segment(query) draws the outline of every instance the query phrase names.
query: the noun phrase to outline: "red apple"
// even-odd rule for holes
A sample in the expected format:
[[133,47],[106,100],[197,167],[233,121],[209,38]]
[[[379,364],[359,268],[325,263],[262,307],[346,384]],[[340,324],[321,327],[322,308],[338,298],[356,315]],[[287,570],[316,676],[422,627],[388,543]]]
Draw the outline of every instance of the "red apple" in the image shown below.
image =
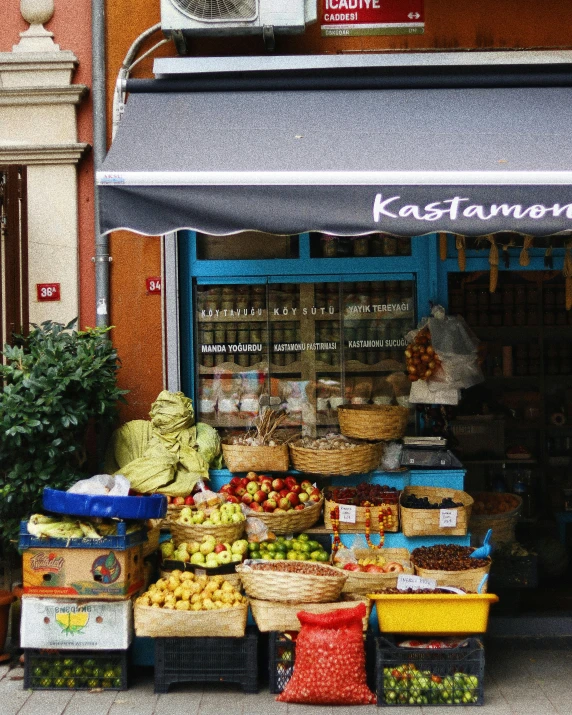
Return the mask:
[[233,493],[234,491],[234,484],[233,486],[230,482],[226,484],[225,484],[219,489],[219,493]]
[[288,493],[286,498],[289,500],[292,506],[297,506],[300,502],[297,494],[296,494],[292,492]]
[[243,503],[250,506],[253,501],[253,498],[251,494],[245,493],[241,498],[242,503]]
[[282,497],[279,502],[279,506],[281,509],[288,510],[292,508],[290,501],[287,497]]
[[226,495],[226,498],[227,502],[234,503],[240,503],[241,500],[236,496],[234,495]]
[[243,486],[241,486],[235,489],[235,495],[240,498],[241,497],[245,494],[247,493],[246,490],[247,489]]
[[263,508],[261,504],[253,501],[250,506],[251,509],[255,511],[259,512],[263,511]]
[[315,493],[310,494],[309,499],[309,501],[313,501],[313,502],[317,503],[321,501],[321,497],[319,493],[319,491],[316,495]]
[[268,493],[268,499],[271,499],[276,501],[277,502],[278,502],[280,498],[280,494],[279,493],[275,491],[272,491]]
[[302,491],[298,496],[300,502],[303,503],[307,502],[309,500],[309,496],[306,492]]
[[272,490],[271,486],[271,482],[263,481],[260,486],[260,490],[264,492],[264,493],[268,495]]
[[267,501],[263,502],[263,507],[265,507],[265,505],[272,507],[272,510],[276,509],[276,508],[278,504],[276,500],[272,499],[267,499],[265,500]]
[[297,485],[297,483],[296,479],[292,476],[289,476],[284,479],[284,480],[286,487],[290,490],[292,490],[292,486]]
[[285,488],[281,490],[280,491],[279,493],[281,497],[285,497],[289,494],[289,490]]
[[277,507],[274,511],[275,515],[277,513],[286,513],[287,510],[279,507]]
[[246,488],[247,484],[251,481],[251,479],[247,477],[243,477],[239,480],[241,481],[241,485]]
[[310,488],[314,488],[312,483],[308,480],[303,480],[300,485],[302,489],[302,490],[306,491]]
[[184,505],[185,501],[185,497],[179,496],[177,496],[173,498],[173,502],[171,502],[175,505]]
[[315,494],[321,496],[320,488],[314,487],[310,493],[310,495]]
[[370,564],[370,565],[365,566],[364,571],[370,573],[384,573],[384,571],[382,567],[378,565],[374,564]]
[[271,513],[274,512],[275,508],[276,508],[273,503],[268,501],[263,502],[262,506],[265,512]]
[[356,563],[354,563],[348,562],[343,568],[343,570],[352,571],[363,571],[363,567]]
[[404,567],[400,563],[396,562],[388,562],[383,568],[383,573],[396,573],[404,571]]
[[168,504],[172,503],[172,499],[174,498],[169,495],[167,495],[166,498],[167,498],[167,502]]
[[258,483],[254,481],[250,481],[246,486],[246,489],[249,494],[253,495],[258,491],[259,487]]
[[240,477],[239,477],[236,476],[231,478],[230,483],[233,487],[238,487],[240,486],[242,482]]
[[267,475],[260,475],[260,478],[259,476],[260,483],[268,482],[268,483],[272,484],[273,478]]
[[214,553],[220,553],[227,550],[227,548],[224,544],[220,543],[219,543],[215,545]]
[[262,490],[258,490],[253,496],[253,500],[256,502],[261,503],[267,500],[267,494],[263,491]]
[[189,505],[190,506],[194,505],[194,499],[192,495],[190,495],[185,498],[184,503],[185,505]]
[[296,484],[290,486],[290,492],[299,495],[302,491],[302,489],[300,485]]
[[303,504],[299,504],[294,507],[294,510],[298,510],[300,511],[304,509],[305,508]]
[[280,478],[275,478],[272,482],[272,486],[273,490],[280,492],[281,490],[285,488],[285,481]]

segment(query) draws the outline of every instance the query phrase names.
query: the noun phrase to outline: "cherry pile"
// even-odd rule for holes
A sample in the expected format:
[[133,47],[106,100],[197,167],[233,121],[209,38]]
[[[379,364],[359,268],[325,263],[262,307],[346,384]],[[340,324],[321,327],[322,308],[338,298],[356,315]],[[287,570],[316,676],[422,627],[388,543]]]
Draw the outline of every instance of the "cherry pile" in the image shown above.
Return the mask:
[[354,487],[335,487],[328,489],[326,495],[329,500],[342,504],[352,504],[358,506],[377,506],[383,503],[397,503],[399,494],[396,488],[385,485],[379,485],[364,482]]
[[440,503],[436,503],[430,502],[428,497],[418,497],[413,494],[407,494],[402,500],[402,506],[406,508],[417,509],[450,509],[463,506],[463,502],[456,502],[450,497],[443,498]]

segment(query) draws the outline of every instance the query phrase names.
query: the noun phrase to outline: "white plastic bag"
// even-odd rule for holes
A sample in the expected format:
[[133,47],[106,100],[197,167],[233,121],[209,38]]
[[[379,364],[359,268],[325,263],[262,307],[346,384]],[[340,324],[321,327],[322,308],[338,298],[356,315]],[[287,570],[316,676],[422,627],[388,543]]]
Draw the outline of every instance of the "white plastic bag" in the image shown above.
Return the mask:
[[77,482],[68,489],[68,493],[84,494],[89,495],[124,496],[128,496],[131,486],[129,480],[121,474],[112,475],[104,474],[100,474]]

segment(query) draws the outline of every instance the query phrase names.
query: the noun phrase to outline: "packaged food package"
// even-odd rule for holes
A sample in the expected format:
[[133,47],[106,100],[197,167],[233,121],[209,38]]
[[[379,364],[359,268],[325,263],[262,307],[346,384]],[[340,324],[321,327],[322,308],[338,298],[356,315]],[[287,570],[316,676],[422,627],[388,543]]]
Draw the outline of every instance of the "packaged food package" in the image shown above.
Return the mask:
[[282,702],[331,705],[348,705],[373,704],[377,701],[374,693],[369,689],[366,682],[365,657],[362,620],[366,614],[366,607],[363,602],[354,608],[335,610],[320,614],[313,614],[302,611],[296,614],[302,626],[296,641],[296,661],[293,675],[283,691],[276,699]]
[[217,398],[214,380],[209,378],[210,379],[201,379],[199,386],[199,410],[202,415],[211,414],[216,411],[217,403]]
[[215,376],[214,381],[217,398],[218,412],[226,414],[234,413],[238,413],[239,409],[240,400],[242,393],[242,381],[240,376],[225,372]]
[[264,386],[264,376],[260,373],[256,371],[241,373],[241,387],[240,412],[241,416],[248,417],[256,417],[259,413],[259,406],[260,395]]
[[290,415],[303,413],[305,405],[309,402],[307,393],[308,381],[298,380],[286,380],[281,382],[281,389],[282,397],[286,404],[286,410]]
[[403,445],[399,442],[390,442],[385,444],[385,447],[380,465],[380,469],[390,471],[399,469],[401,465],[401,457],[403,449]]

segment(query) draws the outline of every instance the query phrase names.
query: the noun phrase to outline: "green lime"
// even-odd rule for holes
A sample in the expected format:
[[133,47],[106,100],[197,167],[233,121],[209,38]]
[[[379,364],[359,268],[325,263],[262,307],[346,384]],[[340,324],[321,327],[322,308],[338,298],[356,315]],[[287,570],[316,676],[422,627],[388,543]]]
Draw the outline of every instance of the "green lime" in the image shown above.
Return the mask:
[[300,543],[297,539],[293,539],[292,541],[291,539],[290,546],[292,550],[298,551],[300,546],[301,541]]
[[306,541],[306,542],[310,540],[310,538],[308,534],[303,533],[298,535],[297,539],[301,541]]
[[73,675],[73,669],[71,668],[64,668],[61,673],[61,676],[65,678],[71,678]]
[[298,553],[298,560],[305,561],[309,560],[309,556],[306,552],[302,552],[302,551]]
[[94,659],[86,659],[84,662],[84,667],[87,668],[92,668],[96,666],[96,663]]
[[314,540],[311,540],[307,542],[311,550],[312,551],[319,550],[322,548],[319,542],[318,542]]
[[53,661],[52,662],[52,666],[55,668],[60,668],[60,670],[63,666],[63,662],[61,659],[57,659]]
[[300,544],[299,551],[302,553],[309,553],[311,550],[308,542],[303,542]]
[[67,678],[65,683],[66,687],[67,688],[71,689],[75,689],[76,687],[76,679],[74,678]]
[[286,540],[284,536],[278,536],[276,539],[276,543],[279,544],[283,544],[287,541]]
[[87,686],[88,688],[94,689],[99,687],[99,680],[94,678],[88,679]]
[[320,550],[316,550],[311,552],[310,556],[312,560],[317,561],[319,558],[322,552]]
[[76,677],[80,677],[84,675],[84,669],[80,666],[76,666],[73,670],[73,675]]
[[93,678],[99,678],[103,677],[103,669],[99,667],[94,667],[92,671],[92,674]]
[[64,688],[66,684],[66,680],[63,678],[59,677],[54,679],[53,683],[54,687],[59,688]]
[[270,542],[261,542],[259,545],[259,550],[261,551],[265,551],[268,547],[268,543]]
[[43,688],[51,688],[52,686],[52,679],[47,677],[40,679],[40,686]]
[[109,678],[114,678],[115,676],[114,668],[112,667],[107,669],[106,669],[104,673],[104,677],[108,679]]
[[298,552],[292,550],[287,552],[287,560],[297,560],[298,558]]
[[276,544],[272,543],[269,543],[267,546],[267,550],[269,553],[273,553],[276,552],[277,548]]
[[63,666],[66,667],[72,667],[75,665],[75,661],[71,658],[65,658],[63,661]]
[[109,689],[113,687],[112,682],[111,680],[105,679],[101,681],[101,687],[105,689]]
[[41,677],[43,674],[43,669],[39,666],[35,666],[32,670],[32,675],[37,677]]
[[261,553],[258,551],[254,551],[250,552],[250,558],[253,559],[260,559],[261,557]]
[[329,561],[329,555],[324,551],[323,551],[319,553],[316,560],[320,562],[325,562]]
[[115,676],[121,678],[123,674],[122,666],[120,665],[119,665],[115,667]]
[[118,689],[122,687],[122,679],[120,678],[115,678],[113,681],[113,688],[118,688]]
[[261,555],[261,559],[266,560],[273,560],[273,554],[268,552],[263,552]]
[[256,542],[249,542],[248,547],[249,552],[257,551],[261,550],[259,548],[260,544]]

